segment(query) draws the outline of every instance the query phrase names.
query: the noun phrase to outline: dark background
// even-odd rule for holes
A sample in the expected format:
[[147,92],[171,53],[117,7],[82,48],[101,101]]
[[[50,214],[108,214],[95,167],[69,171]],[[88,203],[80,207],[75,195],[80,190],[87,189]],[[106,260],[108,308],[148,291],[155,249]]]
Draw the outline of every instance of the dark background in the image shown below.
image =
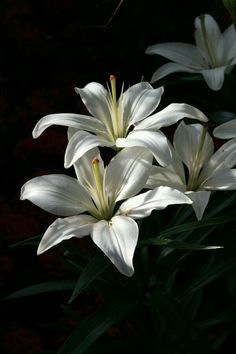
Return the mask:
[[[60,251],[56,249],[48,252],[40,257],[36,257],[36,247],[24,247],[8,248],[12,244],[43,232],[55,218],[27,202],[19,200],[21,187],[29,178],[48,173],[65,173],[63,167],[63,156],[66,144],[66,128],[55,127],[48,129],[38,140],[33,140],[31,133],[34,126],[41,117],[50,113],[65,112],[86,113],[84,106],[74,91],[75,86],[82,87],[89,82],[96,81],[105,84],[111,74],[116,74],[119,85],[124,81],[126,88],[144,78],[148,81],[156,68],[166,61],[160,57],[144,55],[147,45],[165,41],[179,41],[193,43],[193,22],[195,17],[203,13],[211,13],[224,28],[230,24],[230,17],[220,0],[210,1],[124,0],[117,9],[120,0],[49,0],[33,1],[1,0],[0,5],[0,154],[1,167],[0,220],[1,251],[0,260],[0,290],[3,297],[20,288],[43,281],[66,278],[68,274],[60,259]],[[61,345],[65,337],[62,332],[55,331],[55,321],[62,324],[66,321],[59,305],[67,301],[67,295],[57,293],[1,303],[0,352],[8,354],[15,353],[19,354],[52,353]],[[205,111],[217,108],[217,100],[212,101],[212,108],[206,105],[202,88],[211,96],[204,84],[190,90],[186,83],[179,89],[167,88],[162,103],[179,102],[194,104]],[[87,294],[85,298],[81,295],[78,311],[91,312],[99,300]]]

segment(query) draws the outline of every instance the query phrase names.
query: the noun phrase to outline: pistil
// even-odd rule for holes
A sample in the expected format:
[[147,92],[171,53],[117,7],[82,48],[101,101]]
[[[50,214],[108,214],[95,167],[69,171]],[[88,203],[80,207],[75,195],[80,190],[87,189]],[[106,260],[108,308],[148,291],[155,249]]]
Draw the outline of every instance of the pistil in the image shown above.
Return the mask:
[[187,186],[187,190],[192,191],[197,189],[198,185],[198,179],[200,171],[202,167],[201,158],[202,160],[202,152],[205,140],[208,127],[208,126],[206,123],[203,127],[200,137],[198,147],[197,153],[190,170],[189,173],[188,183]]
[[103,185],[101,179],[100,171],[99,166],[99,160],[100,159],[96,158],[92,160],[92,166],[95,184],[97,192],[97,194],[99,205],[97,205],[97,208],[102,219],[106,219],[109,218],[110,214],[109,206],[108,205],[104,196]]
[[205,23],[205,17],[204,15],[200,16],[201,26],[201,27],[203,35],[204,42],[208,55],[209,59],[209,63],[211,67],[212,68],[216,68],[218,66],[216,60],[216,59],[213,52],[210,44],[208,40],[208,36]]
[[111,115],[112,117],[113,128],[115,136],[116,139],[119,135],[119,129],[120,131],[119,122],[119,115],[117,107],[117,103],[116,84],[116,76],[114,75],[110,75],[111,91],[112,113]]

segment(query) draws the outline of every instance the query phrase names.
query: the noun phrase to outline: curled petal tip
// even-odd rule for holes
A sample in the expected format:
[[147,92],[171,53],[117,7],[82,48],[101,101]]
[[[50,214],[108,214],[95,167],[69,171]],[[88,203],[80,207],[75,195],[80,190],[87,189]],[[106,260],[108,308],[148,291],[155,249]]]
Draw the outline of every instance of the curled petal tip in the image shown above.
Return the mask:
[[36,129],[34,128],[32,132],[32,137],[35,139],[39,137],[39,135]]

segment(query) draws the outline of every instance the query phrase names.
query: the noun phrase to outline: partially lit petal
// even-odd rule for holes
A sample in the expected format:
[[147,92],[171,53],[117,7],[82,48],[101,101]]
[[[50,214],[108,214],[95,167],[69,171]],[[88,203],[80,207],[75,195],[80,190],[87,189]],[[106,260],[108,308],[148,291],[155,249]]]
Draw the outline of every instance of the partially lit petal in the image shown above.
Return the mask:
[[204,56],[206,60],[209,64],[217,66],[219,64],[217,61],[218,47],[221,40],[221,32],[219,27],[217,23],[212,16],[207,14],[199,16],[195,20],[195,37],[196,43],[200,50],[202,55]]
[[151,131],[147,130],[134,130],[125,138],[121,138],[117,139],[116,144],[117,147],[142,147],[146,148],[151,151],[154,157],[159,163],[161,165],[166,165],[170,163],[171,159],[171,153],[166,136],[160,131],[156,132]]
[[79,131],[73,135],[69,141],[66,149],[65,156],[65,167],[67,168],[71,166],[73,164],[80,158],[81,158],[83,154],[95,147],[100,146],[106,146],[110,147],[114,145],[114,143],[108,141],[95,135],[89,133],[85,131]]
[[111,122],[111,118],[109,106],[109,96],[108,92],[104,87],[104,86],[99,83],[93,82],[92,82],[88,84],[83,88],[75,88],[76,93],[80,95],[83,102],[88,110],[91,114],[93,116],[97,118],[102,121],[105,125],[109,125],[110,127]]
[[129,199],[123,203],[118,211],[119,214],[125,215],[129,216],[133,218],[143,218],[149,216],[154,209],[158,210],[166,208],[168,205],[177,204],[191,204],[191,200],[183,193],[178,190],[165,186],[161,186],[154,189],[144,193],[140,194]]
[[123,94],[122,98],[123,118],[126,123],[127,120],[129,126],[145,118],[153,112],[158,106],[164,91],[163,87],[155,89],[148,83],[142,82],[132,86]]
[[210,190],[219,190],[217,191],[224,190],[232,190],[236,189],[236,169],[226,169],[224,170],[216,172],[218,173],[213,174],[205,181],[203,185],[205,189]]
[[172,152],[172,163],[165,167],[153,166],[152,167],[149,177],[146,184],[146,188],[148,188],[152,189],[159,186],[169,186],[169,187],[177,189],[181,191],[185,191],[186,189],[186,185],[184,168],[182,163],[173,149]]
[[133,263],[133,257],[135,249],[137,244],[138,238],[138,227],[135,221],[129,217],[121,216],[115,216],[109,221],[102,220],[97,223],[93,228],[92,234],[91,236],[95,244],[100,248],[116,267],[121,273],[127,276],[132,276],[134,272]]
[[213,135],[218,138],[224,139],[228,139],[235,138],[236,136],[236,119],[234,119],[220,125],[213,130]]
[[56,215],[67,216],[75,215],[80,213],[86,210],[90,206],[92,202],[90,196],[83,186],[79,184],[76,179],[65,175],[59,175],[53,174],[33,178],[24,184],[21,190],[21,199],[23,200],[27,199],[44,210],[45,210]]
[[199,71],[200,70],[193,69],[183,65],[184,64],[172,63],[168,63],[159,67],[153,74],[150,82],[153,83],[170,74],[177,72],[198,73]]
[[231,24],[222,34],[223,44],[224,42],[224,48],[225,64],[230,64],[232,60],[236,58],[236,32],[234,24]]
[[70,127],[78,129],[87,130],[91,132],[96,133],[104,129],[104,124],[97,119],[93,117],[91,117],[84,115],[69,113],[60,113],[58,114],[53,114],[47,115],[40,119],[34,128],[32,133],[34,138],[38,138],[49,126],[53,125],[57,125]]
[[209,87],[213,90],[220,90],[223,84],[224,80],[224,76],[226,67],[224,66],[220,67],[210,69],[202,70],[201,73],[203,75],[204,79]]
[[87,235],[91,234],[93,226],[97,221],[96,219],[88,215],[81,215],[77,216],[68,217],[63,219],[60,218],[58,219],[50,225],[44,234],[38,247],[37,254],[41,254],[56,245],[65,240],[67,240],[73,237],[81,238]]
[[140,191],[144,186],[149,175],[150,170],[152,161],[152,155],[147,149],[136,147],[132,147],[127,149],[124,149],[117,154],[110,162],[107,168],[105,179],[105,184],[106,192],[110,198],[117,201],[128,198],[134,195]]
[[184,118],[196,119],[203,122],[207,122],[208,118],[201,111],[194,107],[190,105],[182,103],[183,104],[174,103],[169,105],[165,108],[159,112],[147,118],[143,121],[139,123],[135,128],[135,130],[142,129],[153,130],[157,130],[163,127],[169,126],[176,123],[180,120]]
[[236,139],[232,139],[221,146],[210,158],[205,165],[202,172],[202,175],[206,175],[209,176],[217,171],[223,170],[226,168],[230,168],[234,166],[235,164]]
[[206,207],[209,201],[210,196],[210,192],[206,191],[190,191],[186,192],[186,194],[193,202],[192,206],[198,220],[201,220]]
[[193,124],[187,125],[182,121],[177,128],[174,135],[174,146],[177,153],[188,168],[191,171],[194,167],[195,162],[200,169],[203,165],[211,156],[214,150],[213,142],[209,134],[206,133],[203,145],[199,155],[199,147],[201,143],[201,139],[203,132],[204,127],[199,124]]
[[93,160],[97,158],[99,161],[99,167],[101,174],[101,178],[103,178],[104,168],[104,164],[102,159],[100,155],[99,149],[96,147],[89,150],[80,158],[74,163],[75,172],[78,180],[79,180],[81,184],[85,186],[89,185],[90,186],[94,186],[94,177],[92,165]]
[[195,45],[185,43],[177,42],[171,42],[167,43],[163,43],[157,44],[151,46],[146,49],[146,54],[157,54],[162,56],[174,62],[181,64],[190,68],[191,69],[197,69],[197,70],[202,68],[202,60],[197,49]]

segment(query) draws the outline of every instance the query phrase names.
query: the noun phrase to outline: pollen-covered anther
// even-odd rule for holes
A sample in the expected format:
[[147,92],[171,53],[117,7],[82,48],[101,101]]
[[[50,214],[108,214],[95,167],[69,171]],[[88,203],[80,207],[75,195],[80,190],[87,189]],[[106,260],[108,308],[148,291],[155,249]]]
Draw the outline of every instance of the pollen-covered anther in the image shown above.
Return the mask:
[[92,160],[92,165],[99,164],[99,159],[97,157]]
[[109,79],[110,81],[115,80],[116,80],[116,75],[111,74],[109,77]]

